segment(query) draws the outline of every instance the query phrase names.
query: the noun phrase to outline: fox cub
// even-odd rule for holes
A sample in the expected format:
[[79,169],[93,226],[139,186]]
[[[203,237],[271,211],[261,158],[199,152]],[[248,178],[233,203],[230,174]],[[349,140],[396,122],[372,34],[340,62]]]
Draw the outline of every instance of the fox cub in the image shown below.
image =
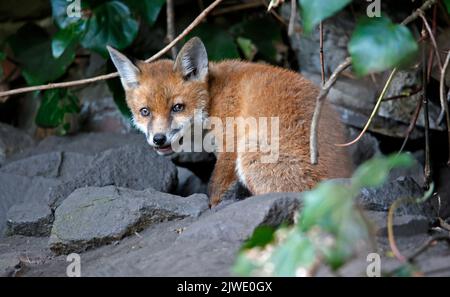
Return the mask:
[[[319,181],[326,178],[347,177],[350,173],[350,161],[345,151],[333,145],[345,141],[342,126],[331,107],[325,104],[319,128],[319,146],[320,160],[318,165],[311,165],[309,159],[309,130],[317,95],[319,91],[317,87],[297,73],[269,65],[231,60],[217,63],[209,62],[206,50],[201,40],[195,36],[185,44],[174,61],[164,59],[151,63],[138,61],[134,63],[115,49],[108,47],[111,58],[119,73],[121,81],[126,93],[126,101],[133,115],[134,123],[146,136],[148,142],[161,156],[173,153],[173,144],[183,139],[188,127],[213,118],[226,122],[230,119],[256,119],[245,123],[259,123],[259,126],[248,125],[238,133],[233,134],[231,142],[249,144],[253,139],[256,146],[240,150],[231,144],[231,149],[216,148],[217,160],[209,187],[210,205],[214,206],[220,202],[223,195],[235,181],[239,181],[254,195],[272,192],[297,192],[310,189]],[[276,151],[271,161],[263,160],[264,151],[257,149],[263,130],[269,130],[268,135],[271,141],[270,148]],[[224,129],[215,129],[213,134],[215,141],[225,139]],[[273,119],[271,127],[262,124],[258,119]],[[232,129],[239,125],[234,122]]]

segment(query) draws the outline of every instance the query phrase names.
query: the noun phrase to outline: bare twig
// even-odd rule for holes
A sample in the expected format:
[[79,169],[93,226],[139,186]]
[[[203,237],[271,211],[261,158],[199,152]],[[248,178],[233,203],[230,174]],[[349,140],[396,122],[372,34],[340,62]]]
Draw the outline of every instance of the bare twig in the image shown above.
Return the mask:
[[403,151],[409,139],[409,138],[415,127],[421,110],[423,102],[421,98],[419,98],[415,111],[409,126],[406,132],[404,140],[400,149],[398,153],[399,154]]
[[375,117],[380,107],[384,97],[397,71],[397,67],[393,69],[387,80],[383,89],[377,100],[376,104],[367,122],[360,134],[353,140],[347,143],[343,144],[336,144],[336,146],[343,147],[349,146],[359,141],[368,129],[372,121]]
[[263,3],[262,3],[258,0],[255,1],[246,3],[242,3],[235,5],[216,10],[216,11],[213,12],[212,15],[215,16],[221,15],[233,12],[238,11],[255,8],[258,7],[263,6]]
[[447,124],[448,142],[448,151],[449,149],[447,165],[450,165],[450,114],[447,101],[446,102],[445,87],[445,83],[446,73],[450,63],[450,51],[449,51],[446,57],[443,67],[441,71],[440,84],[440,100],[442,108],[442,109],[445,113],[446,120]]
[[291,36],[294,34],[295,25],[296,21],[297,13],[297,0],[291,0],[291,12],[289,22],[288,31],[288,35]]
[[[166,7],[167,27],[167,36],[166,36],[168,43],[172,42],[174,38],[175,34],[175,30],[174,9],[174,5],[173,0],[167,0],[166,3]],[[177,50],[175,45],[171,49],[171,55],[173,60],[175,60],[177,55]]]
[[393,225],[393,222],[395,211],[401,204],[405,203],[409,204],[410,203],[419,204],[425,202],[433,194],[434,188],[434,184],[431,182],[430,187],[427,191],[422,197],[418,198],[400,198],[393,202],[389,209],[387,219],[387,223],[388,239],[390,246],[391,250],[396,258],[401,262],[406,262],[407,258],[402,255],[396,244]]
[[[3,92],[0,92],[0,102],[2,97],[24,93],[28,92],[46,90],[50,89],[70,87],[82,85],[86,84],[118,77],[117,71],[112,73],[98,76],[90,78],[66,82],[56,83],[52,83],[45,85],[34,86],[21,88],[16,89]],[[152,62],[163,56],[166,53],[176,44],[193,30],[214,8],[222,2],[222,0],[216,0],[208,6],[203,12],[198,15],[188,27],[171,42],[157,53],[145,61],[146,63]]]
[[351,58],[346,58],[343,63],[340,64],[332,74],[328,80],[323,86],[317,98],[316,99],[316,103],[312,121],[311,123],[310,140],[310,158],[312,164],[317,164],[318,160],[318,125],[322,109],[323,103],[331,88],[335,83],[339,75],[346,69],[351,65]]
[[430,248],[436,245],[438,241],[446,241],[450,243],[450,236],[446,235],[438,235],[433,237],[428,240],[410,256],[407,259],[408,262],[414,262],[415,259]]
[[413,90],[405,94],[396,95],[391,97],[385,98],[384,97],[383,102],[388,101],[390,101],[400,99],[404,99],[410,97],[419,93],[423,90],[422,89],[421,87],[418,88]]
[[[319,39],[320,55],[321,71],[322,87],[325,83],[325,68],[324,59],[323,40],[323,22],[320,22],[319,29],[320,38]],[[294,0],[293,2],[295,2]]]
[[433,46],[434,52],[435,50],[435,55],[438,63],[439,69],[442,71],[443,66],[442,63],[440,56],[439,50],[435,38],[434,34],[423,12],[420,12],[419,15],[422,19],[425,27],[427,31]]
[[[310,136],[310,152],[311,160],[310,160],[312,164],[317,164],[318,160],[318,148],[317,141],[318,135],[317,137],[318,130],[317,126],[318,126],[320,118],[320,114],[322,105],[325,98],[320,98],[322,99],[316,101],[316,107],[313,115],[313,119],[311,123]],[[403,20],[401,24],[406,25],[412,22],[418,18],[420,14],[427,10],[437,3],[437,0],[428,0],[423,3],[421,7],[414,11],[413,13]],[[329,88],[331,88],[337,78],[336,77],[334,81]],[[351,63],[345,67],[349,67]]]
[[431,180],[431,172],[430,149],[429,125],[429,111],[427,91],[428,80],[427,77],[427,67],[426,50],[427,48],[425,43],[422,49],[422,57],[423,63],[422,68],[422,97],[424,109],[425,137],[425,162],[424,167],[425,187],[429,187],[428,186]]

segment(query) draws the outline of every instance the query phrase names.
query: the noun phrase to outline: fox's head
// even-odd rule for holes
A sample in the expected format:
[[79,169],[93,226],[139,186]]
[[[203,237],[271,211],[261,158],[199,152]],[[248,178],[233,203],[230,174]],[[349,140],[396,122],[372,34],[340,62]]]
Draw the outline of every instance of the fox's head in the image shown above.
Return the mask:
[[142,61],[132,62],[123,54],[108,46],[111,58],[119,73],[122,84],[125,90],[127,103],[132,113],[135,126],[145,134],[148,142],[160,155],[166,155],[173,152],[171,144],[182,139],[184,131],[194,122],[202,121],[205,117],[209,99],[208,88],[208,59],[206,50],[200,38],[194,37],[184,45],[174,62],[170,60],[161,60],[151,63],[146,63]]

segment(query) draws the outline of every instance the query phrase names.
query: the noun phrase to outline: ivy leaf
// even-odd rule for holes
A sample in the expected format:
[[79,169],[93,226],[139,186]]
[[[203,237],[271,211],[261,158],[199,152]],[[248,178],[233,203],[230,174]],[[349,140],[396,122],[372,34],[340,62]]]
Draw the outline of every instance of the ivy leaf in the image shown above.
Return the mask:
[[[247,20],[237,24],[230,29],[231,33],[236,36],[247,39],[255,46],[258,53],[262,58],[270,62],[275,63],[277,62],[277,53],[276,44],[282,41],[282,36],[278,25],[274,21],[269,18],[260,18],[252,20]],[[241,43],[237,40],[239,46],[241,47],[246,45],[241,42]],[[243,50],[244,55],[247,57],[245,50]],[[252,51],[250,47],[249,51],[250,55]],[[264,27],[264,31],[260,29]]]
[[81,42],[83,47],[96,51],[106,58],[108,57],[108,53],[106,49],[106,45],[109,45],[120,50],[130,45],[137,35],[138,29],[138,22],[132,18],[129,8],[124,4],[118,1],[110,1],[102,4],[92,10],[92,16],[87,20],[86,27],[86,32],[83,36]]
[[64,53],[67,48],[75,47],[76,44],[80,39],[85,27],[86,22],[81,22],[77,23],[74,23],[65,28],[60,30],[53,36],[52,43],[52,53],[53,57],[58,58]]
[[253,233],[250,239],[246,241],[244,245],[241,247],[244,249],[250,249],[256,247],[263,247],[268,244],[272,242],[274,238],[275,229],[269,226],[264,226],[264,225],[256,228]]
[[42,100],[35,119],[37,125],[41,127],[48,128],[59,128],[63,131],[68,130],[67,124],[65,121],[66,115],[80,112],[78,98],[74,95],[67,89],[55,89],[51,90],[46,90],[43,94]]
[[245,38],[241,37],[238,37],[236,40],[237,43],[242,52],[247,60],[252,61],[254,58],[258,50],[257,49],[250,39]]
[[81,18],[74,16],[68,16],[68,10],[69,10],[79,3],[81,5],[80,9],[84,9],[87,8],[85,2],[80,0],[77,4],[77,1],[69,2],[66,0],[51,0],[52,15],[57,26],[62,29],[66,28],[72,24],[80,22]]
[[188,36],[188,39],[192,37],[197,36],[203,41],[207,50],[209,60],[216,61],[227,59],[239,58],[238,50],[234,41],[230,34],[227,31],[216,25],[206,24],[202,24],[191,32]]
[[447,11],[450,15],[450,0],[443,0],[445,5],[447,9]]
[[300,8],[301,19],[302,19],[305,32],[310,33],[313,29],[318,24],[325,19],[333,15],[342,9],[352,1],[350,0],[298,0]]
[[352,60],[353,68],[358,76],[362,76],[370,73],[382,71],[396,67],[404,66],[414,58],[418,50],[418,45],[409,29],[406,26],[392,23],[387,17],[380,18],[364,18],[359,21],[355,30],[349,43],[349,50]]
[[136,11],[143,16],[144,19],[150,26],[154,24],[156,21],[160,12],[166,1],[167,0],[127,0],[127,3],[129,3],[130,7],[134,9]]
[[65,73],[67,68],[75,60],[75,50],[74,46],[69,46],[60,57],[54,58],[52,54],[52,43],[50,38],[47,34],[45,30],[38,26],[33,24],[26,24],[19,29],[14,35],[10,37],[8,41],[10,46],[14,53],[14,57],[19,63],[21,67],[22,73],[28,84],[32,85],[43,84],[58,79]]
[[410,167],[414,162],[414,160],[410,154],[401,154],[399,155],[395,154],[388,157],[380,157],[372,159],[366,162],[359,167],[353,175],[353,180],[355,185],[359,187],[375,187],[383,184],[386,180],[391,169],[393,168],[406,167]]

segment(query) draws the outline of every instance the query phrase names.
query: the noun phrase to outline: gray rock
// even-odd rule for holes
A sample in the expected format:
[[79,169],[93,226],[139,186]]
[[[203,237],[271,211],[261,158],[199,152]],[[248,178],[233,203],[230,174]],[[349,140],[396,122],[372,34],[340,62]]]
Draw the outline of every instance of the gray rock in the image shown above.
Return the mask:
[[[365,133],[361,139],[355,144],[349,147],[349,152],[355,167],[360,165],[366,161],[376,156],[382,155],[379,147],[379,143],[377,139],[369,133]],[[348,128],[349,132],[349,139],[351,140],[356,138],[360,134],[360,130],[352,128]]]
[[[217,207],[210,211],[205,212],[198,220],[193,222],[185,219],[176,223],[178,226],[160,224],[149,228],[148,233],[144,232],[140,233],[143,238],[138,241],[128,238],[120,243],[120,247],[103,247],[115,249],[117,253],[110,252],[111,256],[106,260],[99,261],[94,255],[89,255],[93,261],[85,265],[84,272],[86,276],[124,276],[128,275],[139,276],[229,276],[237,254],[243,242],[251,236],[256,227],[263,225],[277,226],[283,222],[292,221],[296,212],[300,205],[299,198],[301,193],[276,193],[252,197],[224,207]],[[100,255],[106,254],[99,249],[91,252]],[[160,238],[164,243],[154,239],[154,237]],[[174,228],[185,231],[174,232]],[[158,229],[165,226],[166,231]],[[177,238],[176,233],[180,233]]]
[[3,123],[0,123],[0,166],[3,165],[8,157],[14,154],[22,151],[26,148],[32,146],[34,142],[32,138],[27,134],[18,129]]
[[[370,188],[363,189],[358,197],[358,201],[366,210],[387,212],[394,201],[395,201],[401,198],[410,198],[414,199],[421,198],[424,194],[424,192],[420,186],[410,177],[400,177],[394,181],[388,182],[382,186],[377,188]],[[435,217],[437,214],[436,210],[431,205],[429,201],[420,204],[414,203],[403,203],[397,208],[396,213],[398,215],[420,215],[430,219]]]
[[[0,173],[0,237],[4,234],[6,223],[6,215],[9,209],[14,205],[23,203],[32,205],[37,204],[47,205],[49,192],[60,182],[58,180],[40,177],[35,177],[33,178],[11,174],[4,173]],[[41,213],[38,209],[31,207],[29,209],[29,215],[33,217],[38,217]],[[33,214],[36,210],[37,214]]]
[[6,217],[6,234],[10,236],[13,235],[36,236],[49,236],[53,220],[53,214],[50,208],[44,203],[37,203],[34,201],[13,205],[8,211]]
[[[416,235],[421,233],[426,234],[430,227],[430,221],[425,216],[419,215],[395,215],[393,219],[393,227],[394,233],[396,237],[401,236],[403,237]],[[366,216],[375,228],[376,235],[386,237],[388,233],[387,232],[387,212],[370,211],[366,211],[365,214]]]
[[13,174],[31,177],[38,176],[50,178],[59,178],[64,179],[73,177],[88,167],[91,163],[94,157],[93,156],[69,152],[51,152],[49,153],[45,153],[11,162],[0,168],[0,172]]
[[70,152],[93,156],[108,149],[117,148],[127,145],[143,146],[148,147],[145,139],[142,135],[133,133],[125,134],[102,132],[104,133],[83,133],[67,136],[51,136],[44,139],[35,147],[25,150],[22,152],[11,156],[9,161],[13,161],[36,155],[52,152]]
[[17,252],[9,252],[11,253],[2,254],[0,258],[0,277],[9,277],[14,276],[15,272],[16,271],[20,269],[19,267],[21,263],[19,256]]
[[136,190],[141,190],[150,187],[162,192],[169,192],[174,189],[177,183],[177,172],[176,168],[168,159],[159,156],[147,146],[140,146],[129,145],[114,149],[108,150],[98,155],[86,169],[80,172],[74,178],[64,181],[52,190],[49,196],[49,205],[53,208],[57,207],[66,197],[76,189],[84,187],[93,186],[100,187],[110,185],[115,185],[119,187],[124,187]]
[[190,170],[182,167],[177,166],[177,170],[178,182],[177,188],[174,194],[186,197],[196,193],[200,193],[207,194],[207,184],[205,183]]
[[158,222],[191,216],[196,217],[208,208],[207,197],[200,194],[184,198],[158,192],[152,189],[141,191],[134,191],[129,189],[109,186],[104,188],[94,187],[81,188],[75,191],[56,209],[54,222],[49,243],[51,249],[58,254],[73,251],[77,252],[122,239],[123,237],[143,229],[147,226]]

